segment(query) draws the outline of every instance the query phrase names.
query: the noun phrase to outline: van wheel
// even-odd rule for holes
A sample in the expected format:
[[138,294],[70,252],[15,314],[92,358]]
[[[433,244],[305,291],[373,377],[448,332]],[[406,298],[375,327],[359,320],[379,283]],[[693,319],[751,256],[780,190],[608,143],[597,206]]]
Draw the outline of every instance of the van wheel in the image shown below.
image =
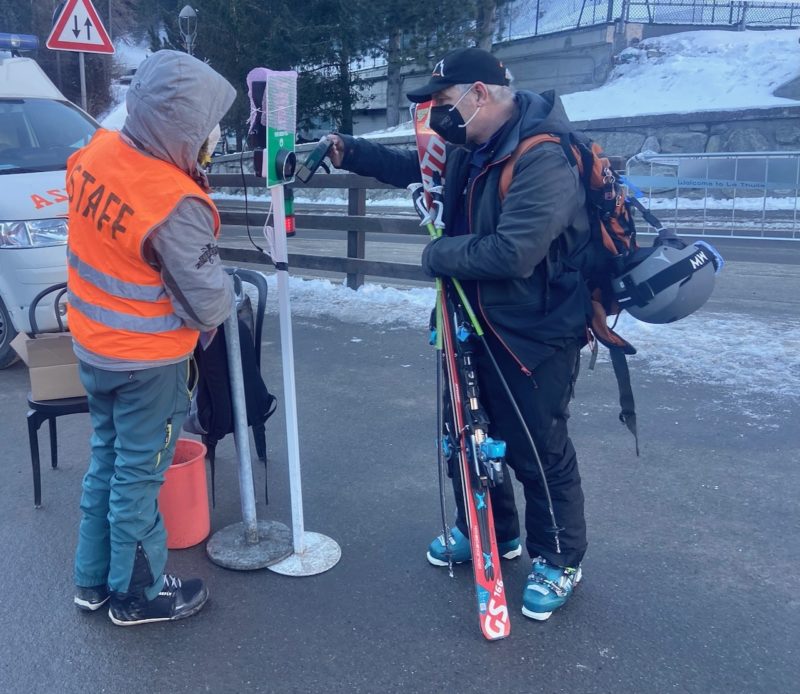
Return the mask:
[[11,343],[16,336],[17,332],[12,325],[9,314],[1,298],[0,300],[0,369],[7,368],[18,360],[18,356],[11,346]]

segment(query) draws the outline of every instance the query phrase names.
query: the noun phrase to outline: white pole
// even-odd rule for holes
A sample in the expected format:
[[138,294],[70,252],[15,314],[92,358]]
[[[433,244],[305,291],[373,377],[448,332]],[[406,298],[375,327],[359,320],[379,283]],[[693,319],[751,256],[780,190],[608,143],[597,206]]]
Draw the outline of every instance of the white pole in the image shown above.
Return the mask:
[[283,185],[270,186],[274,223],[273,261],[279,266],[276,273],[278,295],[284,394],[284,403],[286,422],[294,552],[301,555],[305,552],[305,537],[303,517],[302,486],[301,482],[294,359],[288,277],[284,190]]

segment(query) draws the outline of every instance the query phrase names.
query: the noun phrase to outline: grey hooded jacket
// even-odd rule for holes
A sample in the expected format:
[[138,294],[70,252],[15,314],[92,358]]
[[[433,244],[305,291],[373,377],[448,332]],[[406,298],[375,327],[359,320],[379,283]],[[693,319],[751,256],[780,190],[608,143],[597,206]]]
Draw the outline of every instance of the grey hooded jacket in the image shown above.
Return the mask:
[[[127,118],[121,133],[127,142],[146,154],[170,163],[192,176],[203,188],[208,185],[197,163],[198,154],[207,137],[233,103],[236,93],[233,87],[208,65],[182,52],[162,50],[147,58],[137,71],[126,96]],[[214,225],[212,211],[198,198],[186,198],[179,202],[164,222],[153,230],[145,241],[144,254],[149,263],[159,271],[175,312],[189,328],[207,331],[219,326],[230,313],[233,299],[232,281],[223,270],[213,232]],[[111,370],[136,370],[170,362],[122,362],[91,353],[76,344],[75,351],[81,360],[94,366]]]

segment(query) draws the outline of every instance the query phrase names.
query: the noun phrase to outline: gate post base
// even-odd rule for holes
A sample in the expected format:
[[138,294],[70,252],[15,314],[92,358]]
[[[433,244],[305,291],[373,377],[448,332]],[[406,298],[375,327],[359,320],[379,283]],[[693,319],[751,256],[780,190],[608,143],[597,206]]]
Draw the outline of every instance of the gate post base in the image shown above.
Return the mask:
[[206,553],[212,562],[225,568],[236,570],[254,570],[268,567],[289,557],[292,553],[292,536],[288,527],[277,521],[257,521],[258,539],[257,543],[248,543],[246,539],[245,524],[241,522],[228,526],[214,533],[206,546]]
[[309,576],[323,573],[336,565],[341,557],[341,548],[334,540],[322,534],[306,531],[303,535],[305,547],[303,553],[295,553],[285,559],[267,567],[270,570],[283,575],[294,576]]

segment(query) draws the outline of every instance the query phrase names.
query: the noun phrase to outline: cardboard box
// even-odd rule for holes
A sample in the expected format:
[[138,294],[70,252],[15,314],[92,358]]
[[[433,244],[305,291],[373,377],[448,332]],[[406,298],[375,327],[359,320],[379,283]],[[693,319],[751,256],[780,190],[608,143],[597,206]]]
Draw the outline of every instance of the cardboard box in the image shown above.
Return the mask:
[[44,333],[31,338],[25,333],[19,333],[10,344],[29,368],[32,398],[36,400],[51,400],[63,398],[86,396],[86,393],[79,379],[77,359],[73,351],[71,333]]

